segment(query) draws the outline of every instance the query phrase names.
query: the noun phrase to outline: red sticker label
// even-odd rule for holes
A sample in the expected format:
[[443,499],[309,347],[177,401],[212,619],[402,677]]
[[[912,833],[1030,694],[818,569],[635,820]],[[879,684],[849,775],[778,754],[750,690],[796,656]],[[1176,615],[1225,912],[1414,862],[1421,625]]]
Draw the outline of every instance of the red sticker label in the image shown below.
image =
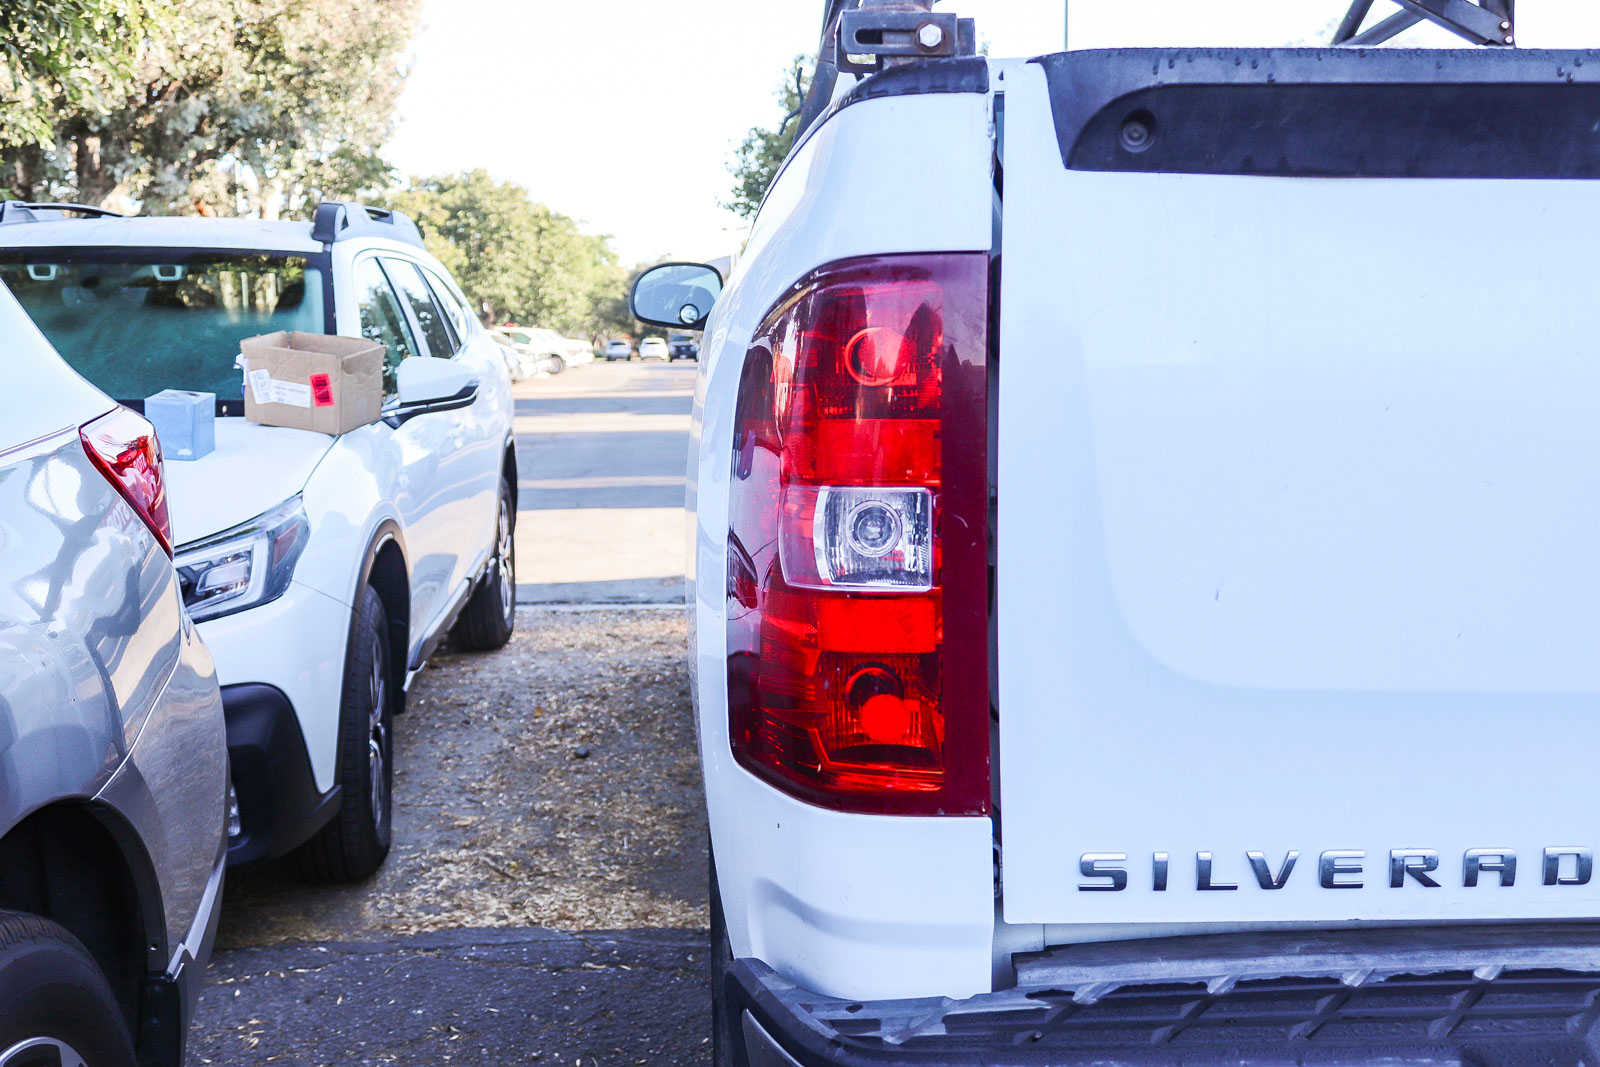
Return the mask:
[[333,406],[334,398],[330,375],[324,373],[310,375],[309,383],[312,393],[314,405],[318,407]]

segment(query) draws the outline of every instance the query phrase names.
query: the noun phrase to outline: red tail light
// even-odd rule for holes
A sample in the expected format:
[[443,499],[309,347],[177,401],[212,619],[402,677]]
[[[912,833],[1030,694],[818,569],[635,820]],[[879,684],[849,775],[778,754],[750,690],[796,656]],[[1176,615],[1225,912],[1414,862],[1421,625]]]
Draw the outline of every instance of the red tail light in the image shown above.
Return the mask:
[[937,815],[986,813],[990,808],[988,676],[986,254],[870,257],[817,270],[767,315],[745,364],[734,433],[728,576],[730,728],[734,755],[747,769],[796,797],[827,807],[860,812]]
[[120,407],[81,427],[80,437],[89,458],[118,490],[146,524],[168,555],[172,555],[172,535],[166,500],[162,453],[154,428],[141,416],[129,409]]

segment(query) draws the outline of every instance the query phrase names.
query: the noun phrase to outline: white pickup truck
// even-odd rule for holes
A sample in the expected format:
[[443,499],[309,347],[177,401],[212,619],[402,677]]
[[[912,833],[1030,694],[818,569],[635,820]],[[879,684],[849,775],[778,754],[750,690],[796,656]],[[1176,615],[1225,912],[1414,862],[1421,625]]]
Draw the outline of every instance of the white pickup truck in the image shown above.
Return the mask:
[[[674,263],[641,276],[633,300],[641,319],[705,330],[690,464],[692,665],[711,831],[717,1063],[1593,1063],[1600,1052],[1600,883],[1593,878],[1600,805],[1585,771],[1600,745],[1600,53],[1477,49],[1196,49],[1069,52],[1016,61],[947,53],[832,82],[830,35],[819,71],[820,95],[731,275]],[[881,41],[967,34],[931,10],[885,28]],[[863,19],[907,13],[904,2],[845,12],[840,32],[862,34]]]

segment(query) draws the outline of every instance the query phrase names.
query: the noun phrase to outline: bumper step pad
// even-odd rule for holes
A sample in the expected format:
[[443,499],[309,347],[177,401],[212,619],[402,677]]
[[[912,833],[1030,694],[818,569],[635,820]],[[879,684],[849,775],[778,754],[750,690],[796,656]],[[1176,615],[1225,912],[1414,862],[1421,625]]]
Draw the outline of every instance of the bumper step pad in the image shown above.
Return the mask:
[[1580,1064],[1600,1061],[1600,926],[1581,924],[1370,930],[1339,934],[1233,935],[1072,946],[1016,957],[1019,987],[963,1000],[845,1001],[808,994],[754,960],[737,961],[731,973],[746,1007],[799,1063],[1232,1064]]

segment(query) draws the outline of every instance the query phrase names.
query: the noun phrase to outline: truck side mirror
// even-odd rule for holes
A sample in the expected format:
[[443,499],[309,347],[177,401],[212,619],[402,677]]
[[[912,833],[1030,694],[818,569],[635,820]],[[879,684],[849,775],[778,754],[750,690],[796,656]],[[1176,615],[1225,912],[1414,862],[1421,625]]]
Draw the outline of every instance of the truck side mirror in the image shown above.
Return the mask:
[[635,280],[630,297],[632,316],[646,323],[669,328],[699,330],[703,328],[722,287],[722,277],[716,269],[708,265],[696,263],[667,263],[652,268],[644,272]]

